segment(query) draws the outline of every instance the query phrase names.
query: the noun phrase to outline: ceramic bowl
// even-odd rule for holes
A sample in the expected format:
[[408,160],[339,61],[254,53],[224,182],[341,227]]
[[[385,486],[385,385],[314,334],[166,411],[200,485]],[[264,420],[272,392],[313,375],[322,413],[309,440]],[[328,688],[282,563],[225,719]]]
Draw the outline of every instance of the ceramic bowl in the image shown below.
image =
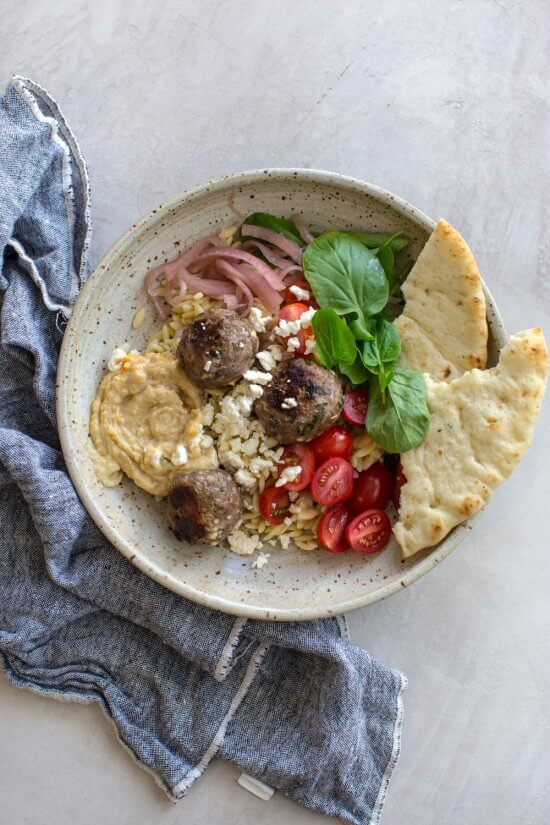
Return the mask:
[[[340,614],[387,597],[422,577],[455,549],[472,525],[472,519],[452,531],[439,545],[402,562],[395,540],[381,553],[370,557],[350,552],[341,555],[270,548],[270,563],[260,570],[251,569],[251,557],[240,557],[225,549],[183,545],[168,531],[164,507],[128,480],[110,490],[97,482],[90,458],[88,428],[90,406],[113,348],[120,346],[141,349],[159,323],[149,305],[145,324],[134,331],[131,322],[137,309],[148,304],[142,284],[149,267],[172,258],[203,235],[238,221],[238,216],[259,210],[287,216],[298,212],[314,230],[344,229],[394,233],[401,230],[411,237],[410,255],[417,257],[435,223],[411,204],[374,185],[335,174],[310,170],[284,169],[247,172],[209,182],[154,208],[124,234],[107,253],[90,276],[77,301],[65,335],[58,370],[58,420],[62,447],[71,478],[90,516],[113,545],[145,574],[184,597],[231,614],[270,620],[301,620]],[[486,290],[490,339],[490,365],[505,340],[505,331],[490,293]]]

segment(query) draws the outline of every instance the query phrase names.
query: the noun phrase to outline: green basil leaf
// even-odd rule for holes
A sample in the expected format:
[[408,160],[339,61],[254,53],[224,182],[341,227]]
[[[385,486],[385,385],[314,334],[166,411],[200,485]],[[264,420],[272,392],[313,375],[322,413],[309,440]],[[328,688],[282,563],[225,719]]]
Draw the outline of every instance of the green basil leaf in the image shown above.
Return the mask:
[[399,357],[401,350],[401,343],[398,332],[392,324],[383,318],[374,318],[368,320],[367,325],[372,337],[370,341],[361,341],[360,352],[363,362],[368,369],[373,372],[384,372],[386,368],[394,365]]
[[312,327],[315,335],[317,352],[324,366],[329,368],[338,363],[350,365],[354,362],[357,354],[354,336],[343,319],[331,308],[327,307],[317,310],[312,319]]
[[[301,246],[305,245],[304,241],[301,237],[293,222],[289,219],[279,217],[263,212],[256,212],[244,219],[243,224],[248,224],[265,228],[272,230],[281,234],[288,239],[293,241]],[[241,230],[240,235],[241,239],[244,240],[249,236],[243,235]]]
[[383,396],[378,380],[371,380],[368,409],[366,423],[367,430],[372,439],[387,452],[400,453],[407,451],[419,445],[426,436],[429,426],[429,413],[426,402],[426,388],[424,379],[421,374],[408,369],[396,368],[392,379]]
[[368,341],[372,339],[372,336],[368,328],[368,322],[366,323],[358,319],[350,321],[349,327],[354,337],[357,341]]
[[376,255],[382,266],[389,284],[390,294],[395,278],[395,259],[394,254],[390,246],[384,245],[377,250]]
[[369,377],[369,374],[358,355],[352,365],[344,365],[340,364],[338,365],[340,373],[349,380],[352,385],[356,386],[365,384]]
[[387,244],[395,254],[409,245],[409,239],[401,233],[394,234],[366,233],[353,233],[353,236],[370,248],[375,249]]
[[321,307],[332,307],[338,315],[354,315],[360,322],[381,311],[387,302],[389,289],[382,265],[371,251],[352,235],[340,232],[330,232],[317,238],[305,248],[303,259],[304,274],[311,286],[316,299]]

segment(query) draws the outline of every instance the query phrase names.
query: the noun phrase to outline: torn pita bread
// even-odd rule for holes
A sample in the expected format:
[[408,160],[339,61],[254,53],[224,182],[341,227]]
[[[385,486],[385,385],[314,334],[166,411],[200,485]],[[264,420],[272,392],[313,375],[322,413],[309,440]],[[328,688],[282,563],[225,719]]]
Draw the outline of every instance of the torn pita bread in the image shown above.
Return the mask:
[[394,322],[401,338],[402,350],[399,365],[427,373],[436,381],[449,381],[473,368],[486,367],[488,331],[486,316],[486,308],[481,279],[473,254],[460,234],[444,220],[440,220],[425,245],[403,286],[403,292],[406,302],[403,314]]
[[545,388],[548,369],[548,355],[542,330],[538,328],[513,335],[502,350],[498,365],[488,370],[471,370],[450,382],[435,382],[426,376],[428,405],[430,412],[430,427],[424,443],[400,456],[407,483],[402,487],[399,520],[393,528],[405,558],[438,543],[457,525],[464,521],[482,507],[497,486],[510,475],[530,444]]

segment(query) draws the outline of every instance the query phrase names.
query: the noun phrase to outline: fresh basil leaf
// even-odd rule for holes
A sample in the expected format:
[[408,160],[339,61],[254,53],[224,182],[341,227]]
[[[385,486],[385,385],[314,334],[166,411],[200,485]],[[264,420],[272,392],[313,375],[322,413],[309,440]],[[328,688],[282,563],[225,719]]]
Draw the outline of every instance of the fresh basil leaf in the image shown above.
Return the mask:
[[398,267],[395,268],[393,281],[390,285],[390,296],[402,299],[403,297],[401,287],[408,276],[413,266],[413,260],[408,259]]
[[350,321],[349,327],[354,337],[357,341],[366,341],[371,340],[372,336],[368,328],[368,322],[366,323],[358,319]]
[[390,294],[395,278],[395,259],[393,251],[389,245],[383,245],[377,250],[376,255],[382,266],[389,284]]
[[351,365],[355,360],[357,353],[354,336],[343,319],[331,308],[325,307],[320,309],[313,315],[312,322],[313,331],[315,335],[317,352],[324,366],[329,368],[336,364]]
[[382,310],[388,299],[389,288],[382,266],[374,254],[352,235],[340,232],[330,232],[317,238],[305,248],[303,259],[304,274],[311,286],[316,299],[321,307],[332,307],[338,315],[354,315],[358,321],[363,321]]
[[421,374],[408,369],[396,368],[392,379],[383,395],[377,379],[371,380],[368,408],[366,422],[367,431],[373,440],[387,452],[400,453],[405,452],[419,445],[426,436],[429,426],[429,413],[426,402],[426,388],[424,379]]
[[370,341],[361,341],[360,352],[364,364],[371,372],[384,372],[387,367],[395,364],[401,352],[401,343],[399,335],[393,324],[382,318],[373,318],[366,322],[372,337]]
[[364,384],[369,379],[369,374],[358,355],[352,365],[345,365],[339,364],[339,370],[341,374],[349,380],[352,385],[356,386]]
[[354,236],[368,247],[372,249],[376,249],[386,244],[390,247],[393,252],[397,253],[409,245],[409,239],[401,233],[394,234],[366,233],[353,233]]
[[[279,233],[288,239],[293,241],[299,245],[304,247],[304,241],[300,235],[293,222],[289,219],[279,217],[263,212],[256,212],[244,219],[243,224],[248,224],[269,229]],[[241,230],[240,236],[243,241],[249,236],[243,235]]]

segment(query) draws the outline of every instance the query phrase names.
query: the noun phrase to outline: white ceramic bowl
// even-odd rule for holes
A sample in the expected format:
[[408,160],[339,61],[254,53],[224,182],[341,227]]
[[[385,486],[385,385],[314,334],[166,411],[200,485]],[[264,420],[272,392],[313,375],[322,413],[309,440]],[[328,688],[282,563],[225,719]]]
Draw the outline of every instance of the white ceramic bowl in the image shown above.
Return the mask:
[[[155,208],[133,226],[106,254],[89,278],[78,299],[66,331],[59,364],[57,413],[62,447],[71,478],[89,514],[112,544],[144,573],[184,597],[235,615],[274,620],[301,620],[333,615],[353,610],[391,595],[428,572],[456,547],[473,524],[472,520],[456,528],[442,543],[402,563],[395,540],[379,555],[308,553],[296,550],[278,551],[272,548],[269,564],[259,571],[251,569],[249,557],[239,557],[224,549],[187,546],[178,542],[167,529],[164,503],[159,503],[127,480],[114,489],[106,489],[96,479],[89,456],[88,425],[90,406],[112,350],[122,344],[141,349],[158,323],[149,307],[146,324],[134,331],[131,324],[136,309],[147,303],[142,284],[148,268],[167,258],[171,259],[200,237],[237,221],[234,207],[242,214],[260,210],[282,215],[302,214],[306,223],[316,230],[343,229],[384,232],[405,231],[411,238],[410,254],[417,257],[435,223],[409,203],[382,189],[351,178],[320,171],[293,169],[247,172],[209,182]],[[490,364],[505,340],[505,331],[490,293],[486,290],[490,336]]]

